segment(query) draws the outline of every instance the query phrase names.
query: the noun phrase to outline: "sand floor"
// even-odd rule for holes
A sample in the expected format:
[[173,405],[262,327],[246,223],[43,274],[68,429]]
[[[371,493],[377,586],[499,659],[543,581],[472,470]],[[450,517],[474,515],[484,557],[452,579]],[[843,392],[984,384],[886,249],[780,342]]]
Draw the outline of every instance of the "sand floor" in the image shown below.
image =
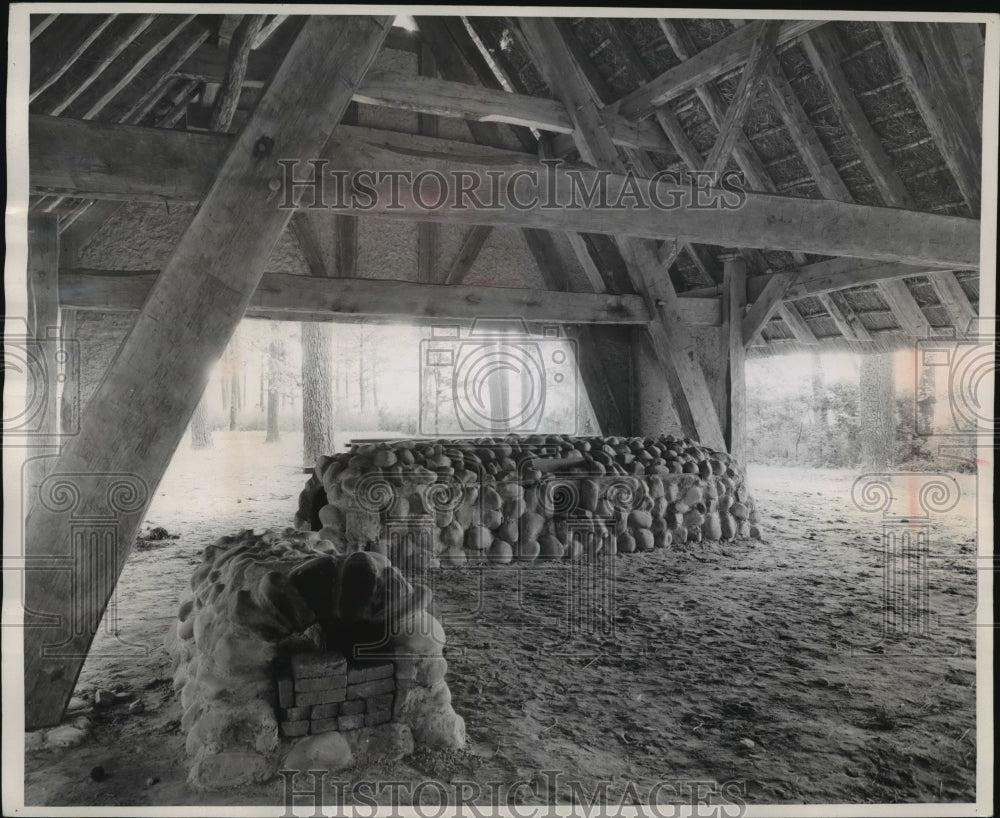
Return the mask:
[[[568,592],[586,585],[581,569],[567,564],[448,569],[435,572],[435,604],[448,636],[449,680],[455,709],[466,718],[469,746],[464,753],[422,753],[387,768],[339,771],[329,781],[441,781],[449,793],[477,781],[487,804],[503,783],[532,782],[506,794],[526,803],[586,801],[602,791],[609,804],[665,800],[687,782],[714,782],[716,803],[969,802],[975,798],[975,476],[961,476],[962,503],[932,525],[928,579],[930,626],[923,635],[883,634],[883,559],[880,518],[855,508],[850,498],[852,472],[752,467],[751,486],[767,523],[765,542],[689,546],[614,559],[609,595]],[[122,704],[93,712],[91,737],[73,749],[31,751],[26,758],[25,803],[39,805],[271,805],[284,803],[281,782],[214,793],[200,793],[187,786],[180,704],[171,690],[170,663],[161,643],[202,548],[223,533],[288,525],[304,482],[296,434],[265,446],[262,433],[216,433],[213,450],[193,453],[185,439],[149,511],[147,522],[180,536],[131,553],[116,598],[78,682],[78,695],[109,688],[122,694]],[[88,771],[102,764],[108,777],[95,783]],[[130,715],[126,705],[138,697],[145,712]],[[435,804],[441,790],[431,788],[420,797]],[[388,805],[390,789],[376,797]]]

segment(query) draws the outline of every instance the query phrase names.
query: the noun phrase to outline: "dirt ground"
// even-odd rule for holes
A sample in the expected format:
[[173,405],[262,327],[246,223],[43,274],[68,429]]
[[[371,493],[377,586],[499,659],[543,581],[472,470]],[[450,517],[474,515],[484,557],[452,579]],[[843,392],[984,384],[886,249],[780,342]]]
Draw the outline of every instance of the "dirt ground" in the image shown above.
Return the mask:
[[[327,781],[440,781],[449,793],[477,781],[488,804],[502,783],[533,782],[514,790],[523,803],[588,801],[603,789],[609,804],[666,800],[680,782],[708,782],[749,803],[969,802],[975,799],[975,476],[961,476],[962,503],[932,526],[929,580],[931,624],[926,635],[883,635],[881,521],[851,504],[852,472],[757,467],[749,480],[766,524],[765,542],[692,546],[613,559],[610,596],[580,592],[593,577],[567,564],[441,570],[435,574],[435,604],[448,636],[449,679],[455,710],[465,717],[470,745],[465,753],[419,754],[390,767],[336,772]],[[123,703],[93,711],[91,738],[75,748],[31,751],[26,758],[25,798],[28,805],[274,805],[283,803],[282,782],[205,794],[187,786],[180,705],[172,693],[169,660],[160,644],[202,548],[220,535],[242,529],[287,526],[303,482],[296,434],[266,446],[261,433],[216,433],[212,451],[192,452],[186,439],[158,491],[146,522],[180,536],[134,550],[119,583],[114,617],[109,615],[80,677],[77,694],[117,690]],[[441,789],[429,788],[420,796],[424,803],[438,803]],[[88,773],[100,764],[108,777],[95,783]],[[130,714],[127,704],[142,699],[145,712]],[[389,789],[375,799],[389,804]]]

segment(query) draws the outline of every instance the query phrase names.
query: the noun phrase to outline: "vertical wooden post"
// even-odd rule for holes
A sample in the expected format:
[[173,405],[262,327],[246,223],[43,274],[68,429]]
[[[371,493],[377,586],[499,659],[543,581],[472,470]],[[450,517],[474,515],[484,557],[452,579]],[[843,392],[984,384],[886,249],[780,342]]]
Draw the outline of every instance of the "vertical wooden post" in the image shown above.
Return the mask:
[[[424,283],[433,283],[437,281],[438,238],[440,230],[439,225],[427,222],[419,222],[417,228],[418,232],[417,241],[418,258],[417,271],[417,280]],[[427,42],[421,42],[418,48],[418,72],[421,77],[437,77],[436,63],[433,51]],[[438,120],[436,116],[425,114],[418,114],[418,133],[427,136],[438,136]]]
[[22,487],[27,496],[34,496],[51,463],[41,456],[56,454],[57,437],[60,431],[58,390],[60,331],[60,310],[58,296],[59,243],[57,215],[48,213],[31,213],[28,220],[28,253],[27,286],[28,290],[27,397],[25,428],[39,444],[30,450],[29,459],[24,474],[27,483]]
[[157,279],[134,325],[90,402],[78,435],[67,441],[26,523],[27,553],[52,555],[60,569],[26,571],[24,610],[49,615],[48,626],[24,628],[25,722],[27,730],[58,723],[150,501],[204,389],[210,365],[221,356],[260,281],[264,266],[292,213],[278,208],[281,179],[279,157],[315,157],[330,137],[391,27],[392,16],[324,17],[309,17],[244,127],[237,133],[212,185]]
[[729,453],[742,462],[746,453],[746,413],[745,350],[743,334],[743,318],[747,303],[746,288],[746,260],[741,257],[733,257],[725,260],[723,297],[724,309],[724,330],[727,334],[728,362],[727,394],[728,398],[728,421],[726,425],[726,437]]

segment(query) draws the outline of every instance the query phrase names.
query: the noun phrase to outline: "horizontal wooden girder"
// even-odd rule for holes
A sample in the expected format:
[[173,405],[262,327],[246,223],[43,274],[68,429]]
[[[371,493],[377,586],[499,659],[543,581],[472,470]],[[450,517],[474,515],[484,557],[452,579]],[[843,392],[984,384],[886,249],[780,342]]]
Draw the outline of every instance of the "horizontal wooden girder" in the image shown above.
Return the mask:
[[[436,173],[444,175],[447,194],[440,206],[429,209],[414,198],[412,188],[401,184],[398,197],[390,193],[391,178],[383,180],[374,203],[350,196],[344,207],[315,209],[317,213],[330,212],[438,222],[564,230],[684,241],[734,247],[793,250],[833,256],[847,256],[955,269],[979,267],[979,220],[839,202],[749,193],[739,195],[741,205],[728,209],[720,203],[736,204],[735,194],[708,189],[702,202],[693,203],[690,187],[664,179],[654,181],[565,164],[552,176],[555,201],[566,203],[577,197],[581,186],[591,189],[603,180],[611,204],[634,188],[647,207],[544,207],[549,169],[523,154],[447,140],[344,126],[326,145],[320,157],[329,160],[329,167],[356,176],[359,172]],[[209,190],[231,137],[32,116],[30,120],[30,185],[35,192],[152,201],[198,201]],[[458,176],[470,173],[481,182],[480,200],[497,192],[499,207],[472,207],[459,193]],[[275,163],[273,179],[275,207],[281,202],[282,168]],[[312,170],[300,163],[302,178]],[[700,206],[710,199],[715,207]],[[520,201],[511,201],[512,189]]]
[[[426,284],[406,281],[356,278],[327,278],[266,272],[249,303],[246,317],[296,321],[328,321],[344,317],[410,319],[422,323],[439,319],[470,320],[477,318],[519,316],[529,321],[575,324],[649,324],[650,316],[642,296],[568,292],[518,288]],[[63,270],[60,275],[60,302],[64,308],[104,311],[134,311],[140,309],[159,274],[155,271],[108,271],[103,270]],[[721,325],[720,299],[684,299],[681,305],[684,322],[696,325],[715,326]]]

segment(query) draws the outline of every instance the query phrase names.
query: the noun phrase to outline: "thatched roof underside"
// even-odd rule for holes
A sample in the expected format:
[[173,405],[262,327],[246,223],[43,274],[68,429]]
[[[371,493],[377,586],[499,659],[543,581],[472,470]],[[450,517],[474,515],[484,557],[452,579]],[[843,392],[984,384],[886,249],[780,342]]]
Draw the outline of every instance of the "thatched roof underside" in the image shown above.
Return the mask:
[[[199,48],[217,48],[233,34],[233,16],[160,14],[152,15],[61,14],[32,16],[32,113],[183,130],[206,91],[206,83],[185,73],[184,65]],[[978,201],[970,207],[904,80],[901,69],[878,24],[870,22],[826,22],[843,48],[838,64],[917,210],[977,219]],[[656,18],[569,18],[568,29],[579,45],[578,56],[601,103],[611,103],[682,62]],[[775,314],[748,353],[756,356],[801,349],[884,351],[911,344],[913,340],[875,284],[845,288],[837,293],[837,303],[853,310],[871,339],[845,339],[819,297],[803,297],[791,302],[817,340],[806,344]],[[778,66],[805,112],[828,158],[856,203],[888,206],[801,41],[799,37],[776,47]],[[763,82],[742,128],[777,194],[822,199],[821,191]],[[467,17],[467,27],[510,89],[534,97],[555,98],[529,54],[515,19],[500,17]],[[719,133],[700,92],[691,91],[667,102],[698,154],[708,156]],[[706,264],[718,272],[736,249],[703,244],[701,264],[682,252],[669,272],[679,293],[719,285]],[[676,19],[671,22],[698,52],[734,33],[739,21],[716,19]],[[918,276],[902,280],[932,329],[949,330],[952,321],[930,279]],[[748,258],[750,277],[795,270],[804,261],[781,249],[764,250]],[[255,47],[280,57],[295,36],[295,18],[270,17],[263,26],[268,35]],[[58,212],[64,229],[88,209],[90,202],[48,196],[34,199],[32,208]],[[732,102],[743,66],[710,81],[708,89],[727,105]],[[954,276],[973,308],[979,309],[979,272],[959,271]],[[674,150],[649,151],[649,159],[656,168],[683,169],[683,162]],[[421,35],[397,29],[386,47],[416,51]],[[53,54],[75,55],[58,78],[46,85]],[[249,111],[260,92],[259,87],[245,87],[239,109]],[[824,257],[805,255],[806,264]],[[728,167],[740,170],[732,157]]]

